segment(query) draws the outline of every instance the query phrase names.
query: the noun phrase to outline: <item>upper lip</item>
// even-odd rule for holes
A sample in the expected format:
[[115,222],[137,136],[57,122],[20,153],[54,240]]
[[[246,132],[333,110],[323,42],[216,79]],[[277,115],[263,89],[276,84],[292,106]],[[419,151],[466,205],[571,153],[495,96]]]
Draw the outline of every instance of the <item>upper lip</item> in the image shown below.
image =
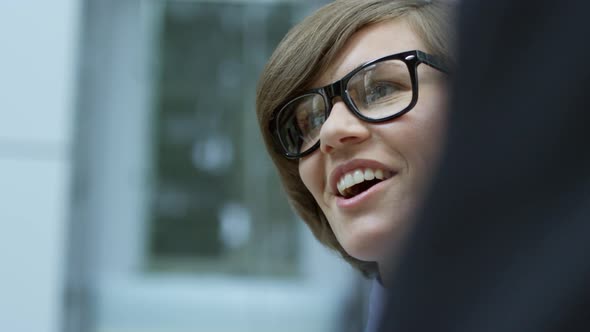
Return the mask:
[[390,168],[379,162],[374,160],[364,159],[355,159],[340,165],[333,169],[329,177],[329,182],[331,190],[334,194],[339,195],[339,192],[337,188],[337,184],[343,175],[354,170],[359,169],[365,169],[369,168],[374,170],[379,169],[396,173],[395,171]]

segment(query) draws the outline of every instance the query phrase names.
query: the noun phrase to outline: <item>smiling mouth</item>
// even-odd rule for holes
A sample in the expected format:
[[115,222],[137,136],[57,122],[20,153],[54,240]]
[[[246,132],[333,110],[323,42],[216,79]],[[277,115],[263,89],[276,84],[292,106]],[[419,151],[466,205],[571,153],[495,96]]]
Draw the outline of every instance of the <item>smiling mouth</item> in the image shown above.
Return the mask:
[[358,169],[348,173],[344,174],[338,182],[337,185],[339,196],[348,199],[354,197],[367,190],[379,183],[392,177],[394,175],[390,172],[379,169],[374,170],[369,168],[365,169]]

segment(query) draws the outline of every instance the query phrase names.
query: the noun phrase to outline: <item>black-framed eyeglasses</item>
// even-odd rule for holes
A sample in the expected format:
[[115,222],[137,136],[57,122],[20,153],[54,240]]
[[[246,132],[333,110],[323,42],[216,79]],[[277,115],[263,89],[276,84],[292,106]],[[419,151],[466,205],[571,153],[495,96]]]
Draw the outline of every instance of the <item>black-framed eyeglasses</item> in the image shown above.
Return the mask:
[[301,158],[315,151],[320,145],[319,137],[321,127],[330,114],[333,105],[332,100],[336,97],[340,97],[352,113],[362,120],[371,123],[378,123],[387,121],[397,118],[411,110],[418,101],[418,90],[417,67],[421,62],[447,74],[448,71],[442,60],[437,57],[418,50],[413,50],[382,57],[364,64],[350,72],[340,80],[326,86],[309,90],[294,98],[289,100],[274,111],[270,121],[269,128],[277,145],[286,158],[293,159]]

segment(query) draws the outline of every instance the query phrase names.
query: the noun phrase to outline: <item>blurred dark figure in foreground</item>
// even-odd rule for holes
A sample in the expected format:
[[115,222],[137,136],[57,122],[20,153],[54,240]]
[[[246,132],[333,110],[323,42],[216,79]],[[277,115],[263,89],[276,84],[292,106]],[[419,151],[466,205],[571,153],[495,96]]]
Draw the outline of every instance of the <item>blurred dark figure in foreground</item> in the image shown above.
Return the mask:
[[389,302],[380,331],[479,331],[527,332],[532,331],[590,331],[590,79],[590,2],[583,1],[513,0],[476,1],[465,0],[460,4],[459,23],[459,55],[446,154],[429,199],[397,265],[396,277],[389,291]]

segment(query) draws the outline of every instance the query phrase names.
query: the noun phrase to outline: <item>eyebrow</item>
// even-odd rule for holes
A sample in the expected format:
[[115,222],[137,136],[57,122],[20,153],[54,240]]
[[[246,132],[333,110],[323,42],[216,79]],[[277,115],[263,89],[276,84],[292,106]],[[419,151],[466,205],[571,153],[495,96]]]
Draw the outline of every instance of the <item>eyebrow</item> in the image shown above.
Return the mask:
[[336,75],[338,72],[338,70],[330,72],[324,72],[322,76],[327,75],[328,73],[328,78],[327,83],[317,85],[317,87],[321,87],[332,84],[333,83],[341,79],[348,74],[359,67],[370,61],[370,60],[359,63],[351,68],[345,67],[345,69],[346,69],[342,75]]

